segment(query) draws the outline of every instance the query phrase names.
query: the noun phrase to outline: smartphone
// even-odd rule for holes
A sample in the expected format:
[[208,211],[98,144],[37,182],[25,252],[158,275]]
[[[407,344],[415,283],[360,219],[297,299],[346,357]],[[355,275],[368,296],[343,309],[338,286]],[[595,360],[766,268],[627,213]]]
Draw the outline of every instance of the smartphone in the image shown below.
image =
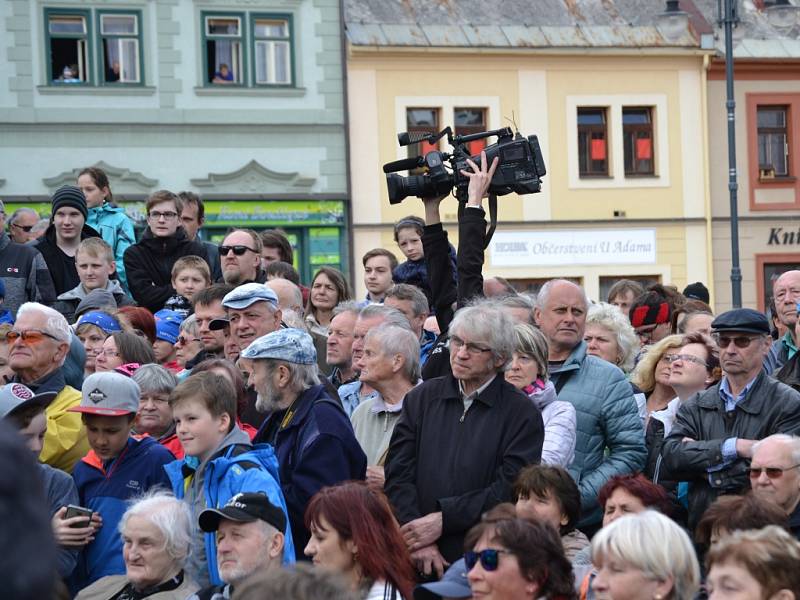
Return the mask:
[[89,526],[93,512],[92,510],[82,507],[69,504],[65,513],[64,519],[69,519],[75,517],[82,516],[86,517],[86,522],[78,522],[70,526],[72,528],[83,528]]

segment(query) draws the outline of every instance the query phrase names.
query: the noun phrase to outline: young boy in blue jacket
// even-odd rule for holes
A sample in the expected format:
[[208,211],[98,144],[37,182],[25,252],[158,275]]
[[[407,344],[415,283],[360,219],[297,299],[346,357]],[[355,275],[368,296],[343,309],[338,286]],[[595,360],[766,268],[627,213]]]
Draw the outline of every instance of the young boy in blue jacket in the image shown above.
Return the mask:
[[140,496],[155,486],[170,487],[164,466],[174,460],[173,455],[151,437],[131,437],[131,430],[139,407],[140,387],[132,379],[116,372],[103,372],[90,375],[83,383],[81,404],[69,410],[81,413],[91,450],[75,467],[73,475],[79,493],[80,505],[99,513],[102,518],[102,526],[84,549],[71,583],[74,590],[81,589],[104,576],[126,573],[122,552],[123,544],[118,529],[118,525],[130,499]]
[[178,438],[185,452],[185,458],[174,462],[166,467],[176,497],[185,499],[190,505],[195,525],[191,555],[184,569],[202,587],[222,584],[216,562],[216,534],[202,532],[197,524],[200,512],[208,508],[222,508],[232,496],[245,492],[262,492],[286,514],[287,526],[283,556],[283,565],[294,562],[295,552],[288,521],[288,513],[283,493],[279,484],[278,463],[272,446],[265,444],[252,446],[248,435],[236,425],[236,392],[227,378],[212,372],[204,372],[190,376],[173,390],[170,400]]

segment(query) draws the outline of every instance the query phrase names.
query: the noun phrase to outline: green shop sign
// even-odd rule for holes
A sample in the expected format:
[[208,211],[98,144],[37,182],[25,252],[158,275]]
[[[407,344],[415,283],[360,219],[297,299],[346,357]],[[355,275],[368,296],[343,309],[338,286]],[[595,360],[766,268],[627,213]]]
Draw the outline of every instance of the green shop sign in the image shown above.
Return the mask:
[[251,226],[324,225],[344,225],[344,203],[340,201],[209,201],[205,203],[206,227],[239,225],[246,224]]

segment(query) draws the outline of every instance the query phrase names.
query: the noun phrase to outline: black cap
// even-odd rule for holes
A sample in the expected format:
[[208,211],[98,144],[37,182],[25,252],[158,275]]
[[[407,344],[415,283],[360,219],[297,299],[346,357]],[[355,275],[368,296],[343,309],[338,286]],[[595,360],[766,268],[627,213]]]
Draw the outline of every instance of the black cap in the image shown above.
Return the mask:
[[225,519],[237,522],[253,522],[260,519],[273,526],[281,532],[285,532],[286,526],[286,517],[282,509],[274,505],[264,493],[242,493],[232,496],[222,509],[206,509],[199,514],[199,527],[206,532],[216,532],[221,520]]
[[762,313],[753,309],[747,308],[740,308],[725,312],[716,317],[711,324],[712,332],[716,333],[720,332],[733,331],[769,335],[770,333],[770,327],[766,316]]
[[707,288],[702,282],[696,282],[686,286],[682,294],[687,298],[699,300],[708,304],[710,300],[709,290]]
[[213,319],[209,323],[209,330],[215,331],[224,329],[229,327],[229,317],[218,317]]

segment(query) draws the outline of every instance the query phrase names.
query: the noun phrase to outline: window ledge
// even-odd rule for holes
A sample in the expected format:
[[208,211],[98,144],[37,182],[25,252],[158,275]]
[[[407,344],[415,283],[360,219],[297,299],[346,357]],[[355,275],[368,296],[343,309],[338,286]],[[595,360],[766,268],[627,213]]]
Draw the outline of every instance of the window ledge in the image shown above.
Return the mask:
[[277,87],[273,88],[265,87],[248,88],[244,87],[231,87],[222,86],[218,87],[195,87],[194,90],[197,96],[252,96],[291,97],[303,97],[306,93],[306,88],[288,87]]
[[626,173],[625,176],[626,179],[659,179],[661,175],[651,173],[647,174]]
[[579,177],[582,180],[610,180],[614,178],[610,175],[602,175],[580,174]]
[[784,184],[792,184],[796,182],[798,178],[791,176],[787,176],[785,177],[763,178],[758,178],[758,183],[761,185],[770,185],[777,184],[775,185]]
[[142,96],[148,96],[156,94],[156,88],[151,86],[91,86],[77,85],[73,87],[66,85],[39,85],[36,90],[41,94],[48,95],[85,95],[89,94],[94,95],[100,95],[117,96],[121,95]]

